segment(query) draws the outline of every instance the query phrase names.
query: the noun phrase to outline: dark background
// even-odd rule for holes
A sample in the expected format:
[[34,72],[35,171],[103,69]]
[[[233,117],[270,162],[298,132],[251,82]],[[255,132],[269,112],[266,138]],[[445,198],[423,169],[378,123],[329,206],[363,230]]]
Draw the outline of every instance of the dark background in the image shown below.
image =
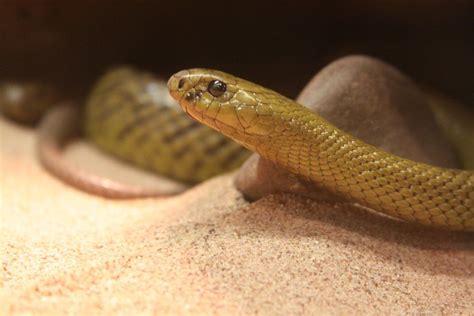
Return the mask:
[[472,107],[474,102],[474,13],[472,1],[280,1],[134,1],[108,1],[22,0],[10,1],[0,0],[0,79],[36,79],[53,81],[71,93],[83,93],[105,69],[116,64],[130,63],[155,72],[165,77],[183,68],[198,67],[217,68],[268,86],[294,98],[312,75],[329,62],[341,56],[356,53],[370,54],[391,63],[417,80],[459,99]]

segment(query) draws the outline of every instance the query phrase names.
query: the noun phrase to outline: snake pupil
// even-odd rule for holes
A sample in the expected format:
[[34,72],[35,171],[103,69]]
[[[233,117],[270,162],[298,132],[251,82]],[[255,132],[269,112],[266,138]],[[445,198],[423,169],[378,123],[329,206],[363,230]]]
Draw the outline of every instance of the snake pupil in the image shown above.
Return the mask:
[[219,80],[214,80],[210,82],[208,86],[208,90],[211,95],[215,97],[218,97],[225,93],[226,89],[226,84],[223,82]]

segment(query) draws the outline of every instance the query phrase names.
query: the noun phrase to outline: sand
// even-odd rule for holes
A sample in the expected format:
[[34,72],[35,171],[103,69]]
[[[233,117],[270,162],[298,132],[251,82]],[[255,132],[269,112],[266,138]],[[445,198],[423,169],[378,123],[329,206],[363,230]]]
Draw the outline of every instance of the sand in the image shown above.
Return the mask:
[[[234,187],[231,174],[212,179],[173,198],[126,201],[112,201],[83,193],[61,183],[42,169],[34,155],[34,131],[17,126],[0,119],[0,186],[2,271],[1,276],[0,313],[9,315],[24,314],[67,314],[80,315],[103,314],[270,314],[274,315],[317,314],[474,314],[474,235],[427,229],[378,216],[349,204],[327,204],[287,194],[271,195],[253,203],[246,202]],[[92,151],[84,145],[79,151]]]

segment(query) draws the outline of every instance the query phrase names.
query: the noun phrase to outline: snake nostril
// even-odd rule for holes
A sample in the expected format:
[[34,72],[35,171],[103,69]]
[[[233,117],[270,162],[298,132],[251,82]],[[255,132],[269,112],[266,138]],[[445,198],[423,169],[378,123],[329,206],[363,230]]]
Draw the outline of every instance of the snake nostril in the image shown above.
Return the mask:
[[179,80],[178,85],[178,89],[182,89],[184,86],[185,82],[184,78],[183,78]]

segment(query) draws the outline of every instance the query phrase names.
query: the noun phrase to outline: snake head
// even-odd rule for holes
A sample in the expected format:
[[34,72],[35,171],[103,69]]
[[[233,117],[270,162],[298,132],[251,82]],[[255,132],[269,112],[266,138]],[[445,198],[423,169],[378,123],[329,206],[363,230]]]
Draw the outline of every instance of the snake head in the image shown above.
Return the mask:
[[204,69],[192,69],[181,71],[173,75],[168,82],[168,87],[173,98],[178,101],[183,110],[195,119],[246,145],[244,138],[259,136],[265,136],[275,131],[275,126],[282,125],[275,122],[276,116],[274,114],[281,111],[278,105],[266,101],[280,98],[277,93],[247,81],[219,71]]

